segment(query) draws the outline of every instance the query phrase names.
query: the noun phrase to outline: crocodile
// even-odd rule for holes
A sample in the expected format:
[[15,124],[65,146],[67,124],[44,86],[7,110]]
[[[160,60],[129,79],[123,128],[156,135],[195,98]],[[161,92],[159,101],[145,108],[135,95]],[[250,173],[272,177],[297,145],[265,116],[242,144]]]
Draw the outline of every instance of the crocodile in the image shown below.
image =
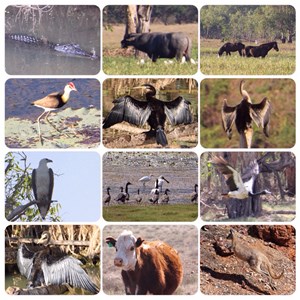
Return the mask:
[[94,53],[96,52],[88,52],[82,49],[79,44],[71,43],[55,43],[51,42],[44,38],[37,38],[37,37],[25,34],[18,34],[8,33],[10,34],[5,34],[6,39],[7,39],[24,43],[36,46],[44,47],[48,47],[49,49],[69,55],[84,57],[87,57],[91,59],[99,59],[99,56]]

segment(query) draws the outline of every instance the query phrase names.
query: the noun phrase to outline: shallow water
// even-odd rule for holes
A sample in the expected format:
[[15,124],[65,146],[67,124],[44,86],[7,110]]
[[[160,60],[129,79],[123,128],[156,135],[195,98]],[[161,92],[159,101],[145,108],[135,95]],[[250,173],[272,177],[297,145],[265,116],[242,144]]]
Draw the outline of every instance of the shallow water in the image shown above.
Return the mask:
[[[152,153],[148,152],[138,153],[130,152],[126,153],[116,152],[107,152],[103,158],[103,195],[106,195],[106,189],[109,185],[111,189],[111,195],[113,200],[119,194],[121,186],[125,186],[128,181],[132,183],[129,187],[129,193],[131,196],[131,202],[135,203],[134,197],[139,189],[141,194],[146,198],[145,203],[151,203],[147,200],[150,196],[150,192],[155,186],[155,179],[162,174],[170,183],[164,182],[163,187],[163,192],[167,187],[170,191],[170,204],[185,203],[190,203],[190,196],[194,191],[194,186],[198,181],[198,159],[195,153],[189,152],[182,153],[168,152],[169,153],[158,152]],[[150,182],[147,183],[145,187],[138,180],[142,177],[151,174],[153,175]],[[111,201],[111,205],[118,204],[116,201]]]
[[[18,271],[14,271],[14,273],[10,273],[6,272],[5,275],[5,290],[9,287],[16,286],[20,288],[26,288],[28,282],[27,281],[26,277],[20,275]],[[100,277],[99,267],[88,267],[90,268],[85,268],[86,271],[93,282],[99,287]],[[71,291],[73,293],[69,292],[66,294],[90,294],[90,293],[84,290],[79,289],[75,289]]]
[[75,85],[78,91],[79,92],[71,92],[70,100],[61,110],[70,107],[74,109],[94,107],[100,110],[100,84],[98,80],[94,79],[70,79],[11,79],[6,81],[5,88],[5,118],[7,119],[11,117],[26,118],[35,121],[38,116],[44,111],[40,108],[34,107],[29,104],[33,101],[42,98],[48,95],[49,93],[62,91],[64,87],[68,82],[72,81]]
[[[79,44],[82,49],[88,52],[94,51],[99,57],[100,53],[100,9],[96,6],[76,6],[56,5],[42,11],[40,6],[40,11],[28,10],[24,5],[23,9],[10,6],[6,8],[5,33],[18,33],[43,38],[52,43],[70,43]],[[5,48],[5,66],[7,74],[16,75],[96,75],[100,70],[100,59],[93,60],[85,57],[78,57],[70,56],[39,46],[31,45],[6,39]]]

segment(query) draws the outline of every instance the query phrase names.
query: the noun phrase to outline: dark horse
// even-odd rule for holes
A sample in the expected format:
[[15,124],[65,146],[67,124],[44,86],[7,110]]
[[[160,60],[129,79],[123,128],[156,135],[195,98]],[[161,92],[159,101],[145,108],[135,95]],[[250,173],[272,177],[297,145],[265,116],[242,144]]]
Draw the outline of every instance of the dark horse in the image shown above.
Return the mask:
[[264,58],[268,53],[271,49],[273,49],[277,51],[279,51],[279,49],[277,43],[278,42],[270,42],[268,43],[262,44],[258,46],[247,46],[245,49],[245,53],[247,57],[260,57]]
[[235,43],[232,43],[228,42],[229,43],[226,43],[220,48],[218,52],[218,56],[222,56],[223,52],[226,52],[226,55],[231,55],[231,51],[232,52],[238,51],[240,56],[242,56],[242,52],[244,48],[245,50],[245,45],[239,42]]

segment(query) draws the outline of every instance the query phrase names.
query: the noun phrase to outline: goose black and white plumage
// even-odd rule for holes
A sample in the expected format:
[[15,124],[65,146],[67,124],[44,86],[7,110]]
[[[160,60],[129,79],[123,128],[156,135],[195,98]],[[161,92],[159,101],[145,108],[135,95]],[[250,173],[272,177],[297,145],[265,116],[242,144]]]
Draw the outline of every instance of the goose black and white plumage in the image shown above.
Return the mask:
[[158,204],[160,193],[159,195],[159,191],[157,188],[154,193],[151,193],[151,198],[150,196],[149,201],[153,204]]
[[77,259],[68,255],[57,247],[51,247],[51,237],[48,231],[42,233],[41,237],[37,243],[45,246],[30,248],[25,244],[20,244],[17,255],[17,262],[20,273],[26,277],[29,281],[28,286],[32,288],[44,285],[57,285],[68,284],[73,287],[85,289],[93,294],[99,293],[99,288],[94,284],[86,272],[82,269],[81,265],[82,263]]
[[114,106],[103,122],[103,128],[106,129],[117,123],[125,121],[138,126],[142,126],[147,122],[151,127],[150,132],[155,132],[156,140],[157,143],[164,147],[168,145],[168,143],[165,132],[165,123],[167,118],[172,126],[180,124],[190,124],[192,121],[192,115],[190,108],[191,103],[180,96],[170,102],[158,100],[160,99],[155,98],[156,90],[151,84],[145,84],[141,87],[146,89],[146,101],[138,100],[128,95],[113,100]]
[[103,201],[104,199],[104,204],[108,204],[108,206],[111,200],[110,189],[110,187],[107,187],[107,193],[104,198]]
[[245,145],[247,148],[251,148],[252,130],[252,121],[259,127],[263,128],[265,136],[269,137],[269,124],[271,112],[271,102],[265,97],[261,102],[257,104],[253,104],[251,99],[244,87],[245,80],[240,81],[240,92],[243,98],[239,104],[235,106],[229,106],[227,103],[227,99],[224,99],[223,105],[221,113],[222,117],[222,121],[223,127],[229,139],[231,139],[232,135],[232,127],[234,123],[240,135],[245,136]]
[[168,192],[170,192],[169,188],[168,190],[167,188],[161,198],[161,200],[160,200],[162,204],[168,204],[168,203],[170,199],[169,194],[168,196]]
[[226,183],[229,189],[228,193],[224,195],[232,198],[241,199],[245,199],[249,197],[265,194],[271,194],[271,192],[267,190],[263,190],[258,192],[253,192],[253,187],[255,180],[259,173],[259,168],[258,164],[256,160],[251,161],[248,167],[242,175],[233,168],[223,157],[217,156],[213,156],[211,161],[223,175],[226,179]]
[[137,193],[134,198],[136,199],[134,200],[138,203],[141,203],[142,199],[143,201],[143,197],[140,193],[140,191],[138,188]]
[[125,203],[126,199],[128,202],[129,198],[128,186],[132,184],[129,182],[127,182],[125,187],[125,191],[124,193],[124,188],[122,187],[120,187],[120,192],[115,199],[115,201],[119,202],[120,200],[123,203]]
[[51,204],[52,200],[52,196],[54,183],[54,179],[53,170],[47,167],[47,164],[53,161],[47,158],[43,158],[45,159],[40,160],[38,168],[33,169],[32,176],[32,188],[37,205],[40,213],[43,219],[45,219]]
[[191,196],[191,202],[197,202],[198,200],[198,184],[195,184],[194,187],[194,191]]

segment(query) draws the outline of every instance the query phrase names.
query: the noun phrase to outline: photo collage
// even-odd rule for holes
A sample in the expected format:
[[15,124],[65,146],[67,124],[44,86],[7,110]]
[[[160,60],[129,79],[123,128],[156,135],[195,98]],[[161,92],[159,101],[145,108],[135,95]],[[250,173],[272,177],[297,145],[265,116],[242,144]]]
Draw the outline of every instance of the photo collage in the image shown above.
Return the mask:
[[296,1],[288,1],[264,3],[243,0],[236,4],[210,0],[183,4],[172,1],[156,2],[88,1],[48,1],[49,5],[27,1],[23,4],[7,0],[1,4],[5,40],[2,69],[3,104],[2,155],[2,184],[5,198],[1,229],[4,246],[2,253],[4,284],[0,294],[4,300],[11,295],[47,295],[84,296],[93,295],[105,300],[110,296],[144,295],[172,295],[195,298],[222,295],[288,295],[297,298],[296,283],[296,122]]

